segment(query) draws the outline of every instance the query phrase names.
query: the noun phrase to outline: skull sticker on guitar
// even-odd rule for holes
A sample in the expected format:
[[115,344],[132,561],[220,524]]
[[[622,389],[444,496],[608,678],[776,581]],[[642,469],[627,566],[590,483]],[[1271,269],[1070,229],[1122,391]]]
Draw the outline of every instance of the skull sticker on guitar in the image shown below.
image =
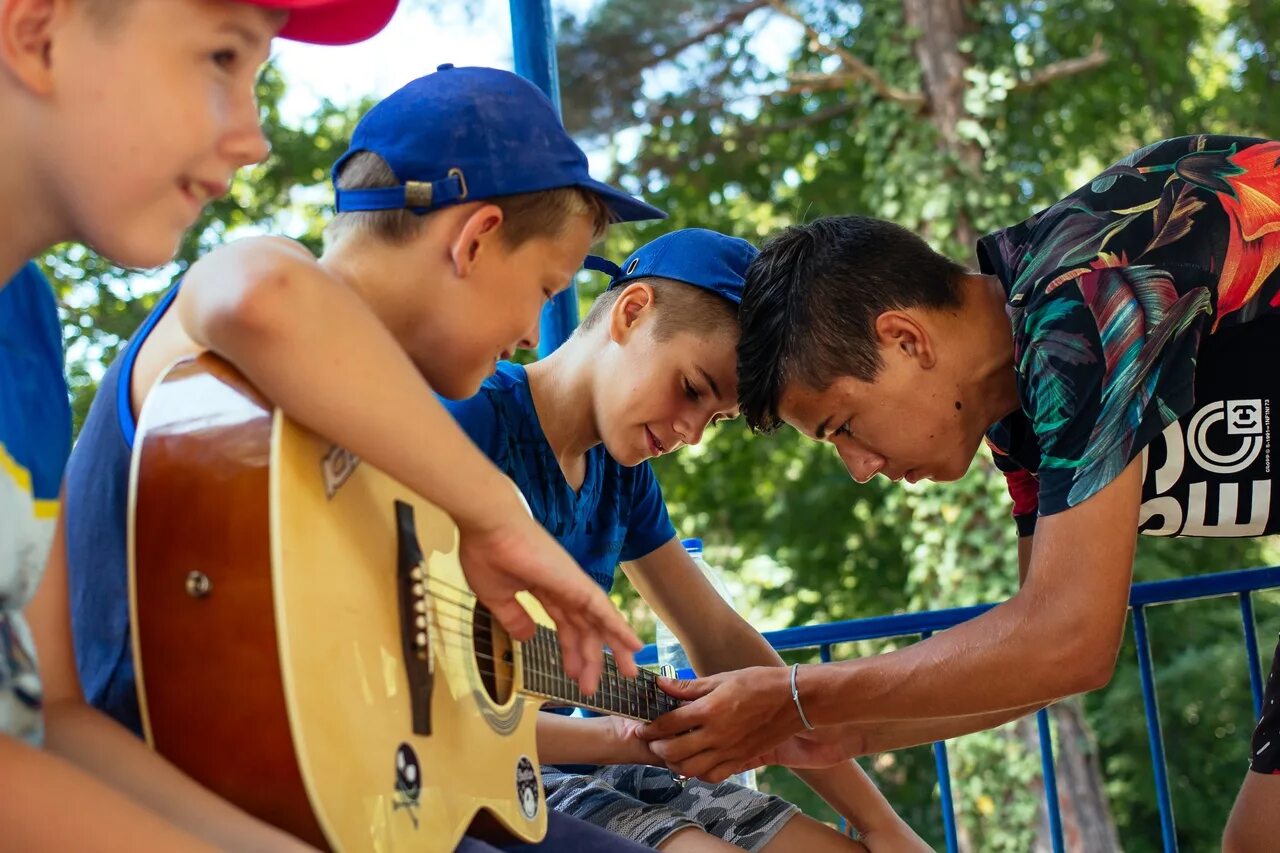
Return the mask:
[[533,764],[527,756],[522,755],[516,765],[516,793],[522,814],[530,821],[537,816],[539,808],[539,787],[537,775]]
[[418,819],[415,810],[419,807],[422,788],[421,768],[415,752],[408,743],[401,743],[397,749],[395,760],[395,784],[396,796],[393,810],[406,809],[416,829],[418,828]]

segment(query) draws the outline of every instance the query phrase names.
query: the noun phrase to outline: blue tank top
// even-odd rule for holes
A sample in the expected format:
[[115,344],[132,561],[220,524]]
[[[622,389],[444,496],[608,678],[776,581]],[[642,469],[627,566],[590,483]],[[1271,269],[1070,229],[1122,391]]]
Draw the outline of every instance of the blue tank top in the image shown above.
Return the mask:
[[130,466],[135,427],[130,398],[131,377],[137,351],[179,292],[176,286],[166,293],[104,376],[66,468],[67,551],[72,629],[79,677],[87,701],[141,736],[142,732],[132,655],[128,593],[127,530]]

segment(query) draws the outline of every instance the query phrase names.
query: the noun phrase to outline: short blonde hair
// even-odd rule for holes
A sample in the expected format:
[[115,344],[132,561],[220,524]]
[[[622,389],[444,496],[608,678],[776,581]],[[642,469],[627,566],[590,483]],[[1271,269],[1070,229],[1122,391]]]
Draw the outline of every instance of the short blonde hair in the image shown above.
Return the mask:
[[[602,199],[594,193],[577,187],[564,187],[548,190],[482,199],[503,209],[504,219],[500,232],[506,245],[513,250],[530,239],[559,236],[564,233],[570,220],[581,215],[592,222],[593,240],[601,239],[614,218]],[[417,235],[430,214],[418,214],[408,209],[338,212],[325,228],[325,240],[331,243],[340,233],[353,232],[368,234],[393,243],[402,243]],[[401,183],[384,159],[372,152],[361,151],[348,158],[336,180],[341,189],[362,189],[392,187]]]
[[711,337],[722,332],[738,335],[739,330],[737,306],[729,300],[710,290],[683,282],[657,277],[632,280],[607,290],[595,299],[578,328],[585,333],[603,322],[624,290],[632,284],[643,283],[652,287],[654,294],[653,306],[656,313],[653,330],[655,341],[666,342],[682,331]]

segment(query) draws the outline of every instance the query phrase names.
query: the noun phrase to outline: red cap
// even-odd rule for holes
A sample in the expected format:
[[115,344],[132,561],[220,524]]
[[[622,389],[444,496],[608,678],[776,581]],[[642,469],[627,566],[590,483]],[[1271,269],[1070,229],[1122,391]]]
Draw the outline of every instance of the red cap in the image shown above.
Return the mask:
[[340,45],[356,43],[371,37],[382,30],[393,15],[399,0],[242,0],[256,5],[288,11],[289,17],[279,35],[284,38],[317,44]]

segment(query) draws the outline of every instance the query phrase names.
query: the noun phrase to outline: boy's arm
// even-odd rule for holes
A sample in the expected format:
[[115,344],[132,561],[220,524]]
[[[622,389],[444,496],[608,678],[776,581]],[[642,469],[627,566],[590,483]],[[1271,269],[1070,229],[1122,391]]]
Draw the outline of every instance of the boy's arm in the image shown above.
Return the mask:
[[[1102,686],[1111,676],[1123,635],[1141,499],[1142,462],[1138,458],[1100,492],[1070,509],[1039,520],[1034,551],[1026,582],[1014,597],[983,614],[921,642],[883,655],[802,668],[798,685],[807,715],[815,725],[852,734],[844,755],[855,754],[863,729],[931,718],[952,722],[955,715],[990,715],[1044,703]],[[661,717],[641,733],[647,740],[664,740],[654,750],[687,775],[723,779],[750,757],[767,754],[802,730],[785,677],[758,669],[670,685],[667,692],[690,702]]]
[[545,764],[647,764],[663,766],[663,762],[649,749],[648,744],[634,737],[640,723],[620,717],[601,717],[581,718],[541,712],[537,716],[537,745],[539,762]]
[[447,511],[460,528],[460,558],[472,589],[516,638],[529,639],[535,624],[514,597],[519,589],[531,592],[557,623],[568,673],[579,678],[585,692],[593,691],[603,664],[601,646],[613,648],[625,675],[636,674],[632,654],[641,644],[616,609],[555,541],[527,514],[514,486],[485,458],[442,407],[411,360],[358,294],[323,268],[301,245],[280,238],[256,238],[224,246],[190,268],[175,304],[181,324],[194,343],[225,357],[288,415],[383,470]]
[[5,849],[30,850],[157,851],[214,851],[217,847],[187,833],[59,757],[31,747],[8,736],[0,735],[0,843]]
[[822,770],[791,770],[833,809],[858,830],[859,839],[873,853],[878,850],[889,850],[901,853],[908,851],[930,851],[931,849],[895,811],[867,774],[853,760],[846,763]]
[[[67,849],[85,849],[86,838],[141,849],[154,842],[155,849],[181,849],[182,843],[195,848],[197,838],[222,849],[255,850],[309,850],[294,838],[237,809],[187,777],[117,723],[84,702],[75,667],[70,625],[65,546],[65,521],[60,517],[46,571],[27,613],[35,640],[44,692],[45,748],[51,754],[32,758],[7,743],[9,752],[34,778],[49,779],[50,785],[38,785],[24,779],[20,787],[34,788],[22,797],[50,797],[44,809],[49,821],[32,831],[64,832],[63,817],[107,809],[120,810],[106,825],[120,827],[120,833],[109,833],[100,825]],[[34,848],[64,849],[43,835]],[[3,780],[15,778],[6,762]],[[8,799],[0,794],[0,811]]]
[[[755,666],[784,666],[784,662],[764,637],[725,602],[678,541],[674,538],[646,556],[624,564],[623,569],[643,599],[680,640],[696,672],[704,675]],[[792,771],[861,832],[897,830],[912,834],[855,760],[844,760],[827,767]],[[655,755],[654,763],[662,763]]]

